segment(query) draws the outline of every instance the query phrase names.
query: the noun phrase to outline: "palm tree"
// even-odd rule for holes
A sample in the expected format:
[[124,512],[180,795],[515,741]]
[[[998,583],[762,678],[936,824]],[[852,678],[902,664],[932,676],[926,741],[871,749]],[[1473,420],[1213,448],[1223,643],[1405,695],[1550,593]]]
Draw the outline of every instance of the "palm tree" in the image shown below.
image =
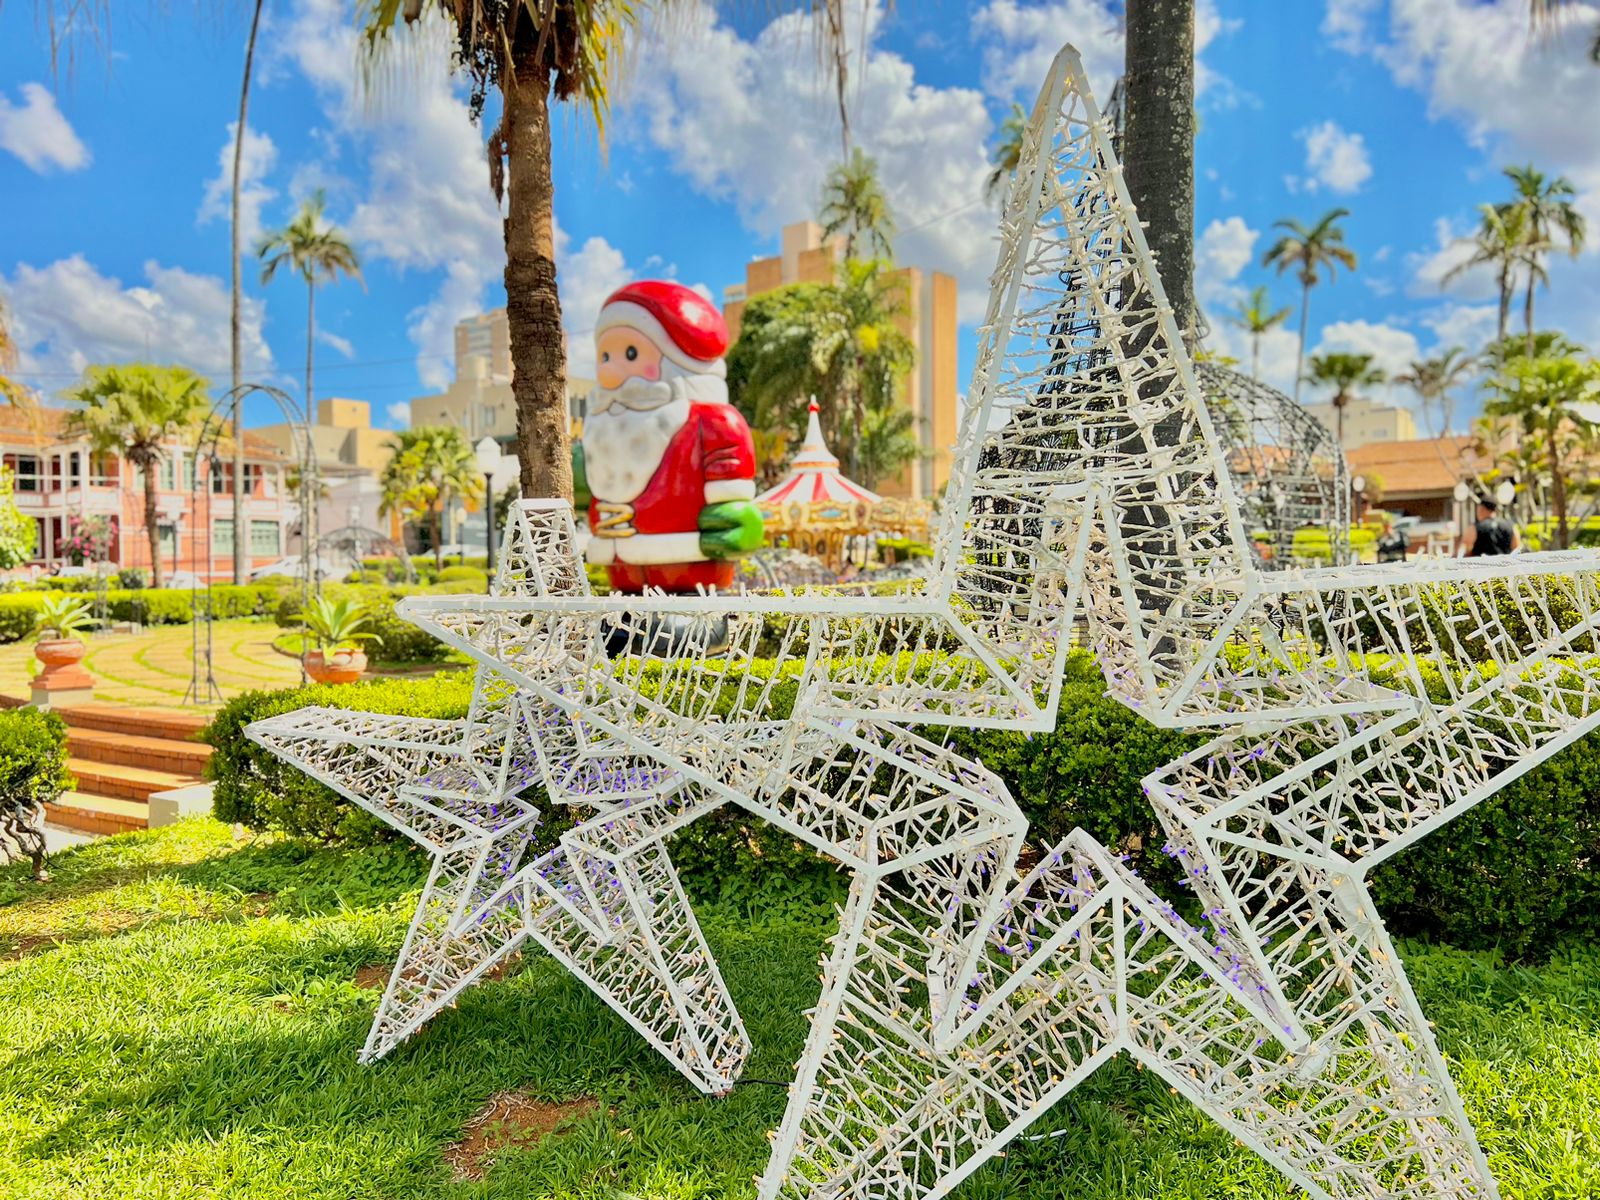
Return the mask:
[[892,213],[878,177],[876,160],[856,146],[847,162],[835,166],[825,181],[820,215],[825,238],[843,231],[845,236],[845,259],[857,258],[858,242],[864,243],[873,256],[888,258],[892,255],[891,241],[894,230]]
[[1581,420],[1569,406],[1600,394],[1600,362],[1584,359],[1572,353],[1534,357],[1518,357],[1507,362],[1489,384],[1497,395],[1484,406],[1487,415],[1511,417],[1520,422],[1525,440],[1538,439],[1546,450],[1552,502],[1561,550],[1569,547],[1567,484],[1572,450],[1578,447],[1580,440],[1569,435],[1572,427]]
[[1126,122],[1121,148],[1128,191],[1140,218],[1178,329],[1188,338],[1196,323],[1193,277],[1195,94],[1195,0],[1126,0],[1125,78]]
[[1573,259],[1580,254],[1585,243],[1586,220],[1576,207],[1576,189],[1565,176],[1550,178],[1530,165],[1506,168],[1503,172],[1513,183],[1517,195],[1510,207],[1521,212],[1525,219],[1524,241],[1525,263],[1528,269],[1525,298],[1525,329],[1531,347],[1534,329],[1534,298],[1536,283],[1549,281],[1542,264],[1545,255],[1563,241]]
[[1448,434],[1451,415],[1450,394],[1478,365],[1478,361],[1459,346],[1452,346],[1436,357],[1412,362],[1406,371],[1395,377],[1394,382],[1411,387],[1418,395],[1425,415],[1437,404],[1443,416],[1440,436]]
[[908,408],[896,403],[868,410],[856,446],[861,482],[870,488],[877,486],[880,479],[893,475],[923,455],[915,427],[915,414]]
[[1386,377],[1382,370],[1372,365],[1373,356],[1369,354],[1331,353],[1311,357],[1307,381],[1317,384],[1332,384],[1336,390],[1331,400],[1336,415],[1336,439],[1343,448],[1344,413],[1356,387],[1371,386],[1383,383]]
[[381,514],[397,513],[409,521],[428,523],[437,567],[443,567],[443,515],[453,500],[460,499],[473,507],[483,500],[482,481],[473,452],[461,428],[453,426],[424,426],[398,432],[390,443],[393,455],[380,476],[382,491]]
[[1253,289],[1248,300],[1240,302],[1235,313],[1230,319],[1235,326],[1244,330],[1250,335],[1252,344],[1252,379],[1259,380],[1259,369],[1262,337],[1273,329],[1285,322],[1292,310],[1288,307],[1272,310],[1267,287],[1263,285]]
[[144,472],[144,515],[152,563],[151,586],[161,588],[163,580],[157,505],[157,467],[166,456],[166,443],[175,437],[194,433],[211,408],[205,380],[185,368],[136,363],[89,367],[84,383],[68,396],[83,407],[69,412],[64,426],[69,437],[86,437],[93,452],[117,454]]
[[8,312],[4,300],[0,298],[0,399],[15,406],[30,402],[31,393],[19,382],[9,377],[9,373],[15,370],[21,358],[11,328]]
[[[232,498],[234,530],[246,529],[243,516],[244,447],[242,413],[242,396],[239,392],[242,380],[241,328],[242,286],[240,235],[241,179],[242,155],[254,53],[264,0],[255,0],[246,51],[235,135],[232,170],[230,235],[231,239],[231,382],[234,393],[232,420],[234,439]],[[241,586],[246,582],[247,544],[243,536],[236,536],[234,542],[234,583]]]
[[[280,268],[286,265],[305,279],[308,295],[305,388],[305,418],[308,428],[316,422],[313,383],[314,351],[314,300],[317,283],[336,280],[340,275],[360,279],[360,265],[357,253],[339,229],[323,222],[326,199],[324,192],[320,188],[304,201],[294,220],[286,227],[267,236],[258,244],[257,255],[263,260],[262,283],[270,283]],[[302,518],[302,534],[315,548],[316,532],[316,514],[314,505]],[[235,422],[236,446],[242,446],[242,428]]]
[[306,378],[305,389],[306,420],[308,425],[315,423],[313,383],[314,346],[314,300],[317,283],[335,281],[340,275],[360,279],[360,265],[357,253],[339,229],[323,222],[326,194],[319,188],[304,201],[294,220],[287,226],[266,236],[258,245],[257,254],[263,260],[262,283],[270,283],[281,267],[287,266],[304,278],[308,291]]
[[1515,206],[1484,204],[1480,207],[1480,227],[1469,240],[1474,249],[1471,256],[1445,273],[1440,283],[1448,283],[1468,271],[1482,265],[1492,265],[1496,272],[1499,300],[1497,337],[1502,339],[1506,336],[1512,295],[1514,290],[1516,269],[1525,262],[1527,219],[1525,211]]
[[990,203],[1009,180],[1017,168],[1026,134],[1028,115],[1020,104],[1014,102],[1009,113],[1000,126],[991,155],[992,169],[986,179],[984,189],[985,200]]
[[1280,220],[1274,226],[1288,230],[1264,254],[1263,265],[1276,265],[1280,275],[1293,266],[1303,287],[1303,299],[1301,309],[1294,398],[1298,401],[1303,370],[1311,290],[1324,276],[1332,280],[1336,267],[1342,265],[1352,271],[1357,267],[1357,255],[1344,244],[1344,230],[1338,223],[1351,214],[1341,206],[1327,213],[1309,229],[1296,220]]

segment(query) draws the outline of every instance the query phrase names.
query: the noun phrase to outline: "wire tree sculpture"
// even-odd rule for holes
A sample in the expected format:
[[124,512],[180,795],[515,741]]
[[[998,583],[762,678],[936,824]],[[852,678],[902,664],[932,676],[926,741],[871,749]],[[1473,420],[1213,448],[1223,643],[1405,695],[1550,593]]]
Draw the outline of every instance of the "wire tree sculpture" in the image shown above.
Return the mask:
[[[205,577],[203,605],[199,595],[201,585],[198,570],[191,570],[192,644],[192,675],[184,702],[205,705],[224,698],[214,675],[214,545],[212,510],[217,481],[222,478],[221,442],[227,437],[244,437],[243,429],[233,430],[229,424],[236,405],[252,393],[263,393],[276,403],[290,430],[299,476],[302,546],[300,579],[302,588],[301,633],[304,642],[306,613],[319,587],[306,516],[318,499],[315,478],[315,448],[308,429],[285,392],[269,385],[248,382],[230,389],[215,401],[197,433],[194,448],[194,468],[189,481],[191,494],[191,564],[197,568],[201,560],[200,541],[204,538]],[[233,530],[235,539],[248,536],[248,527]],[[307,682],[303,660],[300,682]]]
[[1293,565],[1295,532],[1308,527],[1326,531],[1335,563],[1349,560],[1349,478],[1345,456],[1328,430],[1290,397],[1248,376],[1215,363],[1200,362],[1193,368],[1240,504],[1242,517],[1254,544],[1268,552],[1258,555],[1258,565],[1277,570]]
[[[1600,621],[1600,556],[1568,554],[1264,572],[1254,558],[1227,453],[1176,330],[1075,50],[1059,54],[1037,104],[1003,218],[1000,259],[930,577],[905,593],[786,592],[678,597],[590,596],[565,503],[533,500],[516,506],[492,595],[407,597],[400,611],[479,663],[473,706],[464,723],[310,708],[256,723],[249,735],[427,847],[435,863],[363,1054],[383,1056],[528,938],[549,949],[705,1093],[727,1091],[749,1055],[749,1040],[673,870],[665,839],[719,805],[736,804],[833,857],[853,875],[761,1197],[943,1197],[1114,1054],[1130,1055],[1317,1198],[1493,1198],[1497,1189],[1364,881],[1371,869],[1600,723],[1600,677],[1582,667]],[[1071,620],[1081,612],[1110,693],[1157,725],[1211,729],[1212,740],[1144,781],[1204,918],[1195,925],[1082,830],[1019,867],[1027,822],[1000,779],[928,729],[968,726],[1047,730],[1055,723]],[[533,787],[580,818],[551,851],[523,861],[537,821]],[[1434,661],[1492,661],[1491,671],[1437,674]],[[611,657],[618,641],[655,653]]]

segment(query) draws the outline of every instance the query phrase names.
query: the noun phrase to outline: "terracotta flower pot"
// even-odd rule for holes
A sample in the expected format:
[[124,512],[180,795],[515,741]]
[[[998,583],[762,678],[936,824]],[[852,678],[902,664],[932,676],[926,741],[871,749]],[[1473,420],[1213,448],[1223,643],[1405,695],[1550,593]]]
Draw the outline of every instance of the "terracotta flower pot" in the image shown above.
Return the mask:
[[317,651],[308,653],[305,658],[305,668],[308,676],[319,683],[338,684],[351,683],[360,679],[367,666],[367,656],[361,650],[337,650],[332,652]]
[[87,645],[77,638],[54,638],[52,639],[40,639],[35,645],[35,655],[47,669],[52,668],[67,667],[80,661],[87,653]]

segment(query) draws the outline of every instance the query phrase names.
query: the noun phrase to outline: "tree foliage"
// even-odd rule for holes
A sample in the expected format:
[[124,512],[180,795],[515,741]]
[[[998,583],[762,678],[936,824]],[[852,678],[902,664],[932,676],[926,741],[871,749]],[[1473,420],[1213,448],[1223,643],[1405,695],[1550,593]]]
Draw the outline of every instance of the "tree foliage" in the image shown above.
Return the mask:
[[1263,265],[1276,266],[1280,274],[1293,269],[1302,285],[1302,296],[1296,369],[1295,398],[1299,397],[1307,337],[1311,289],[1325,278],[1332,281],[1338,266],[1354,271],[1359,263],[1355,252],[1345,245],[1342,221],[1350,215],[1349,210],[1341,207],[1330,210],[1310,228],[1293,219],[1276,221],[1275,226],[1286,231],[1263,255]]
[[429,525],[437,567],[443,564],[442,517],[452,502],[459,499],[474,508],[483,499],[482,482],[473,451],[460,427],[442,426],[422,426],[397,432],[390,444],[393,454],[380,477],[382,496],[381,514],[399,513],[405,521]]
[[151,558],[153,587],[161,588],[163,580],[156,498],[157,488],[156,467],[166,458],[168,441],[193,435],[211,409],[206,381],[185,367],[132,363],[90,367],[83,384],[69,395],[81,407],[69,413],[64,427],[69,437],[85,437],[94,452],[119,455],[143,472],[145,522]]
[[845,259],[854,261],[860,251],[886,259],[892,257],[893,215],[879,179],[876,160],[856,146],[847,161],[831,169],[824,186],[820,217],[825,237],[830,237],[842,232],[845,239]]
[[783,431],[793,438],[803,433],[810,396],[817,396],[824,435],[855,477],[867,485],[905,465],[917,452],[915,439],[904,436],[911,423],[886,422],[875,416],[898,404],[901,382],[915,363],[915,348],[901,327],[906,311],[905,280],[881,260],[847,261],[837,284],[794,284],[753,298],[744,311],[740,337],[729,356],[729,376],[734,398],[755,432]]
[[34,519],[20,511],[14,500],[14,473],[8,468],[0,468],[0,570],[11,570],[24,564],[34,557],[37,529]]

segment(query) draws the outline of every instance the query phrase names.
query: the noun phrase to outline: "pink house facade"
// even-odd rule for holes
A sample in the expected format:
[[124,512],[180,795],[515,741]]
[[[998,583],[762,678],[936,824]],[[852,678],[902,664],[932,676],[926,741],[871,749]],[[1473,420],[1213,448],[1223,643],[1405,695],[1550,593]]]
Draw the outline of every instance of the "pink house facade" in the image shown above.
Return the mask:
[[[32,568],[47,573],[72,562],[63,549],[74,518],[104,516],[113,529],[108,559],[117,569],[143,569],[149,575],[151,566],[142,473],[117,454],[92,454],[86,443],[63,434],[65,410],[42,408],[32,411],[0,406],[0,462],[13,473],[14,500],[21,511],[35,521],[36,537]],[[208,465],[175,438],[157,470],[157,524],[163,573],[192,572],[201,579],[232,580],[233,546],[232,464],[229,452],[214,479]],[[287,459],[265,441],[245,433],[245,516],[251,567],[266,565],[284,556],[299,512],[285,485]],[[193,488],[197,469],[201,486]]]

